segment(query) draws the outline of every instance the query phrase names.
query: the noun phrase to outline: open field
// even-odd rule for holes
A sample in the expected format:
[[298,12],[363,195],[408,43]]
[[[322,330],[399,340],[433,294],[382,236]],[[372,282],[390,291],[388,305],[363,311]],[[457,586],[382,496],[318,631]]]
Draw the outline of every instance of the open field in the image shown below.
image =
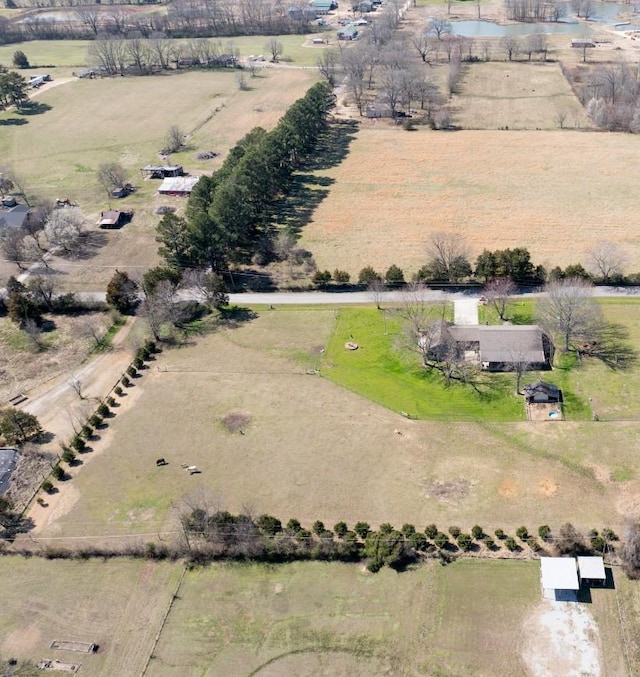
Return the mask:
[[[234,512],[250,507],[256,514],[267,512],[285,519],[296,517],[308,526],[317,518],[332,526],[337,521],[425,525],[433,521],[442,528],[454,523],[469,527],[476,522],[491,530],[500,527],[511,531],[525,522],[532,529],[545,522],[556,528],[568,520],[583,530],[608,525],[619,531],[625,518],[640,515],[640,507],[635,440],[640,429],[639,422],[491,423],[464,423],[409,420],[306,370],[320,365],[320,347],[327,346],[335,320],[333,310],[289,310],[265,311],[245,325],[200,337],[194,345],[163,352],[127,394],[135,406],[125,405],[93,445],[94,452],[83,455],[84,465],[72,471],[73,480],[61,483],[55,506],[32,508],[39,527],[35,536],[72,536],[175,531],[183,497],[212,500]],[[242,435],[227,432],[221,424],[223,416],[238,411],[251,418]],[[183,463],[198,465],[203,474],[190,476],[179,466]],[[164,456],[170,465],[157,469],[155,459]]]
[[[188,135],[188,149],[171,157],[195,175],[212,172],[217,167],[230,147],[254,126],[272,127],[291,103],[301,97],[317,76],[311,71],[287,69],[267,69],[251,80],[251,91],[239,92],[234,71],[193,72],[154,77],[74,81],[42,93],[36,101],[50,109],[28,118],[28,124],[4,126],[0,141],[0,156],[24,175],[28,193],[52,198],[67,197],[78,203],[93,223],[99,211],[108,207],[104,192],[97,184],[95,172],[100,162],[119,161],[129,170],[130,178],[139,190],[123,201],[111,200],[111,206],[135,210],[134,220],[121,230],[95,234],[96,246],[84,259],[69,261],[54,259],[50,265],[60,274],[62,286],[68,290],[103,290],[116,267],[135,274],[158,262],[155,229],[158,218],[153,212],[161,204],[172,204],[181,209],[187,201],[177,198],[161,198],[155,195],[159,182],[142,180],[138,169],[150,162],[156,162],[168,128],[177,123]],[[203,150],[214,150],[223,156],[213,161],[195,161],[195,153]],[[0,277],[15,273],[15,265],[4,264],[0,270]],[[13,113],[2,113],[0,123],[18,117]],[[130,114],[139,109],[141,100],[145,102],[143,114]]]
[[466,65],[461,83],[461,94],[452,97],[453,123],[465,129],[503,129],[516,130],[557,129],[560,125],[557,117],[562,113],[567,117],[563,122],[564,127],[590,128],[591,124],[582,106],[573,93],[558,63],[533,64],[524,62],[491,62]]
[[639,139],[635,136],[567,131],[544,132],[464,131],[453,133],[433,132],[423,128],[411,133],[382,124],[360,128],[343,163],[321,174],[333,180],[326,195],[303,230],[301,244],[312,251],[320,269],[344,269],[355,275],[367,264],[383,272],[393,263],[403,268],[407,278],[426,262],[425,247],[431,233],[439,231],[457,231],[468,241],[473,257],[485,249],[528,246],[534,261],[551,267],[585,260],[585,253],[597,240],[614,240],[629,256],[627,271],[640,270],[640,242],[629,225],[634,222],[636,210],[634,176]]
[[[97,560],[80,562],[5,557],[0,564],[0,592],[3,610],[0,620],[0,654],[5,660],[11,657],[30,659],[35,662],[45,658],[82,663],[80,674],[96,676],[123,675],[139,675],[151,651],[154,637],[159,628],[181,574],[182,565],[128,560],[107,561]],[[49,649],[52,640],[78,641],[99,644],[99,651],[94,654]]]
[[[576,649],[592,653],[603,677],[628,675],[614,590],[592,590],[592,605],[557,604],[554,608],[558,619],[580,612],[592,630],[586,639],[567,623],[552,640],[541,634],[536,622],[551,606],[540,601],[539,566],[536,562],[464,560],[445,567],[431,561],[399,573],[387,568],[372,576],[357,565],[310,562],[276,566],[219,564],[187,571],[164,626],[146,674],[156,677],[223,675],[273,677],[336,675],[381,676],[496,675],[537,677],[536,665],[545,660],[552,666],[548,677],[579,675]],[[0,623],[0,655],[36,661],[45,658],[82,663],[81,673],[99,677],[140,674],[180,577],[182,565],[128,560],[63,561],[4,557],[0,587],[4,607]],[[639,586],[614,573],[631,652],[629,657],[634,670],[639,664],[636,641],[638,622]],[[99,643],[96,655],[49,649],[52,640]]]

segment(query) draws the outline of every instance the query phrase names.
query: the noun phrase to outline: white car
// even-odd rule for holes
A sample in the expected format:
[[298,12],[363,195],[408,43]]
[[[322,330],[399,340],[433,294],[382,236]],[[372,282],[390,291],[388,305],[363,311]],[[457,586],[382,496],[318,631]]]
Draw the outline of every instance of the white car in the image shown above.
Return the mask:
[[354,22],[353,21],[354,25],[359,26],[364,25],[368,25],[369,22],[365,19],[361,18]]

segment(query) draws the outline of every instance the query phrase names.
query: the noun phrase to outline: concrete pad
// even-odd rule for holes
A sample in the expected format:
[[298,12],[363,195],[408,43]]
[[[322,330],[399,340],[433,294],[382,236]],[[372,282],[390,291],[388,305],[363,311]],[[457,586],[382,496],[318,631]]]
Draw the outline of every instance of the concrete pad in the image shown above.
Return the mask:
[[469,298],[471,299],[462,299],[454,301],[454,323],[457,325],[478,325],[478,299]]

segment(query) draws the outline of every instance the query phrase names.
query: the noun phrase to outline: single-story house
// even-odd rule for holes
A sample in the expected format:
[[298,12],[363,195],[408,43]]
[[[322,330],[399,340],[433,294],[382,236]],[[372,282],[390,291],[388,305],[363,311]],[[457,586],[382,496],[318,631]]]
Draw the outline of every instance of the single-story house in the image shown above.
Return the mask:
[[577,563],[579,572],[580,582],[589,585],[603,585],[606,581],[606,575],[603,557],[597,556],[577,556]]
[[5,209],[0,209],[0,235],[9,228],[14,229],[22,229],[28,221],[30,209],[28,206],[21,204],[16,204],[15,206]]
[[571,39],[571,48],[578,48],[582,49],[587,48],[594,48],[597,46],[593,40],[581,38],[576,39]]
[[524,386],[524,393],[526,402],[530,404],[562,403],[562,392],[557,385],[541,381]]
[[328,14],[332,10],[337,9],[338,3],[333,0],[310,0],[309,7],[314,10],[317,15],[324,15]]
[[183,167],[178,165],[155,165],[149,164],[144,167],[141,170],[142,175],[151,178],[163,179],[169,177],[176,177],[184,175]]
[[132,212],[128,211],[109,210],[100,213],[100,218],[97,223],[100,228],[107,229],[113,229],[120,228],[130,221],[132,217]]
[[356,12],[365,13],[369,13],[376,10],[373,3],[366,0],[363,1],[353,6],[353,10]]
[[540,557],[541,569],[541,585],[543,592],[543,598],[553,600],[576,600],[576,594],[574,593],[580,589],[577,570],[576,561],[574,557]]
[[336,35],[339,40],[356,40],[358,36],[358,31],[357,27],[353,24],[348,24],[338,30]]
[[158,194],[166,195],[188,197],[191,193],[194,187],[201,177],[183,176],[177,177],[168,177],[164,179],[158,190]]
[[434,327],[430,336],[424,338],[428,345],[427,359],[441,361],[453,349],[466,361],[478,364],[484,371],[512,371],[525,364],[529,370],[549,369],[552,361],[551,341],[538,325],[456,325],[443,321]]
[[391,118],[393,115],[392,111],[389,105],[381,102],[377,102],[375,103],[367,104],[365,111],[366,118]]
[[287,13],[290,19],[296,21],[312,21],[316,19],[317,15],[316,9],[312,7],[302,7],[293,5],[288,8]]

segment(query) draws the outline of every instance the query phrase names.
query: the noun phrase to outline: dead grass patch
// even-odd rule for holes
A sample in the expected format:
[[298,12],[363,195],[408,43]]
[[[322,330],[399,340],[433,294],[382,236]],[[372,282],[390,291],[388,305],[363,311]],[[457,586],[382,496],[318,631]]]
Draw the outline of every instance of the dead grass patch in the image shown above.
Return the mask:
[[383,273],[393,262],[403,268],[407,278],[426,262],[425,246],[432,232],[454,230],[467,239],[473,257],[485,249],[527,246],[535,262],[550,267],[583,261],[587,250],[600,238],[617,242],[628,255],[628,271],[640,270],[640,245],[627,224],[634,222],[636,211],[634,178],[636,161],[635,137],[627,135],[557,131],[523,132],[486,131],[434,132],[423,128],[409,135],[396,127],[360,127],[343,163],[322,174],[335,180],[303,231],[301,245],[313,252],[319,269],[345,269],[354,277],[366,264]]
[[224,415],[221,419],[221,424],[226,431],[230,433],[236,433],[243,434],[254,418],[252,416],[249,412],[235,410],[237,411],[232,411]]

